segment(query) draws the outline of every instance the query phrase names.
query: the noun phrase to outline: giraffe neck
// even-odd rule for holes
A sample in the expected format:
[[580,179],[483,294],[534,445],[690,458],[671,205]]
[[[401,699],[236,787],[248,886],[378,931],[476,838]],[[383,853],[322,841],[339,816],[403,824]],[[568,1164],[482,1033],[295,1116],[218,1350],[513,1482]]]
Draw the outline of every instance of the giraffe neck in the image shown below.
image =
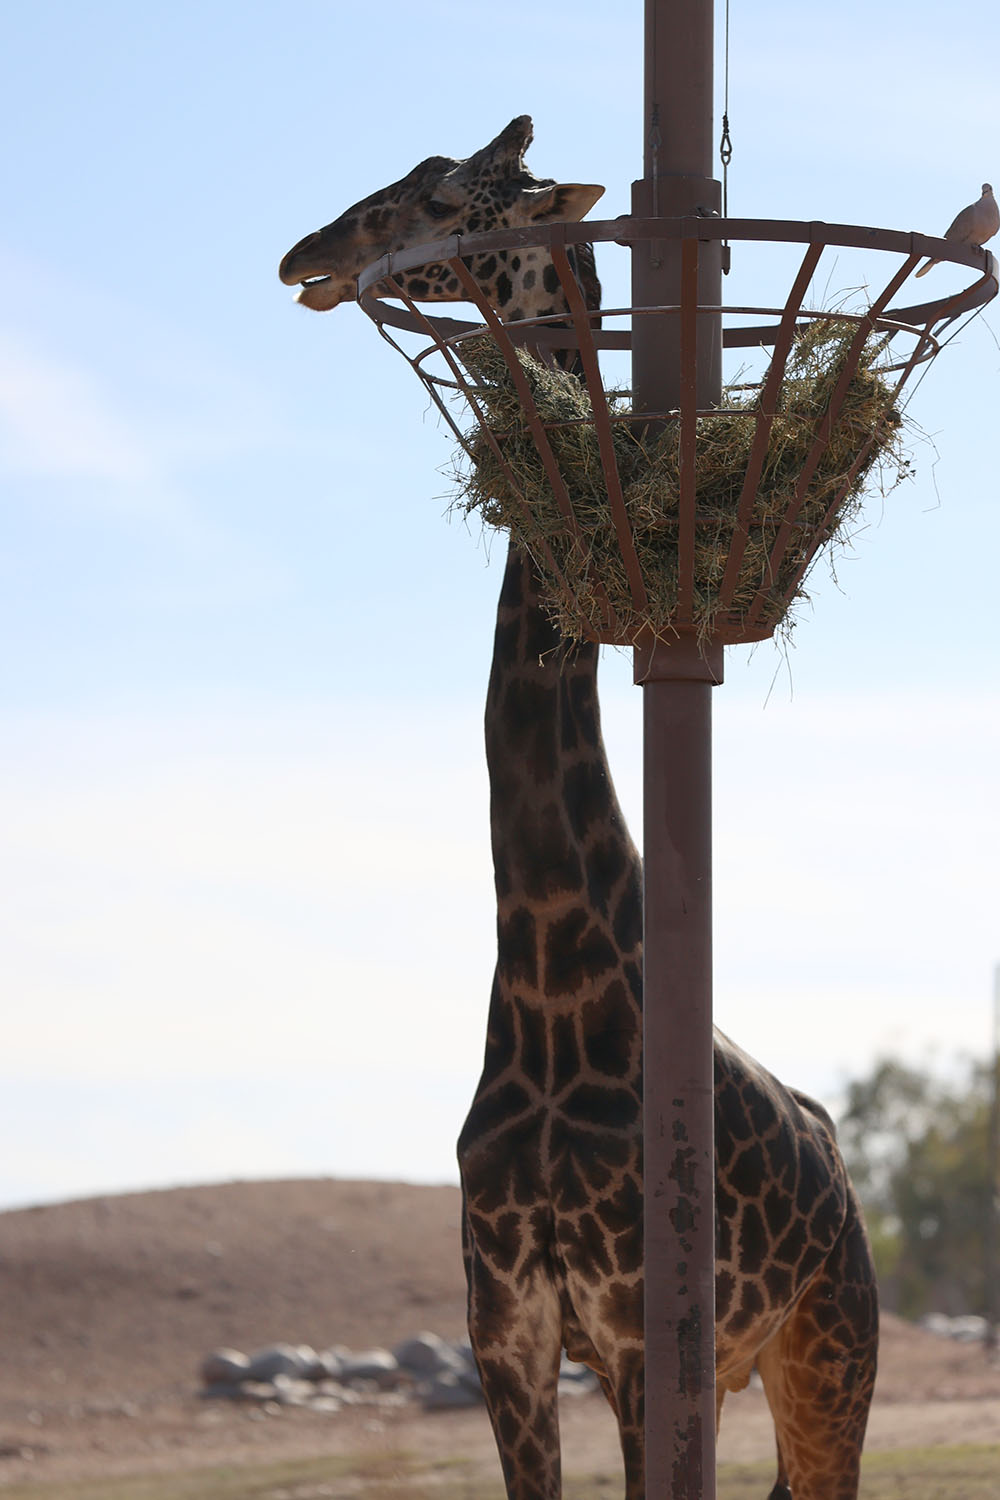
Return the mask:
[[[601,732],[597,684],[599,647],[591,642],[566,643],[541,603],[539,577],[528,555],[511,542],[500,596],[485,719],[487,760],[491,792],[491,833],[498,914],[498,1004],[515,999],[522,1006],[580,1005],[606,987],[613,974],[625,983],[618,987],[641,1005],[642,867],[616,797]],[[540,251],[510,259],[513,286],[500,315],[506,319],[570,311],[549,256]],[[589,308],[599,309],[601,292],[590,244],[579,245],[570,260]]]
[[[462,257],[465,266],[501,319],[506,322],[559,315],[570,319],[569,304],[552,260],[545,248],[528,246],[515,250],[501,250]],[[417,301],[428,303],[453,302],[464,298],[458,278],[446,263],[429,263],[412,271],[394,271],[392,285]],[[585,242],[567,247],[567,258],[589,308],[596,310],[600,304],[601,292],[592,245]],[[395,295],[394,288],[384,284],[386,295]]]
[[[554,265],[546,250],[536,247],[518,251],[500,252],[495,258],[501,265],[489,275],[491,267],[480,259],[473,273],[482,284],[492,282],[495,289],[494,301],[500,316],[505,321],[565,314],[570,321],[569,305]],[[588,307],[595,310],[600,306],[601,288],[597,276],[592,244],[582,243],[566,247],[569,264],[583,292]]]
[[[567,645],[541,607],[536,572],[526,555],[511,543],[500,599],[486,711],[486,743],[491,792],[491,830],[498,909],[499,975],[517,976],[520,998],[544,1002],[568,990],[558,971],[570,952],[578,981],[587,965],[585,936],[596,920],[602,928],[601,956],[594,955],[593,979],[624,962],[638,965],[641,939],[641,867],[614,790],[601,733],[597,688],[598,647],[590,643]],[[637,969],[629,986],[638,992]]]

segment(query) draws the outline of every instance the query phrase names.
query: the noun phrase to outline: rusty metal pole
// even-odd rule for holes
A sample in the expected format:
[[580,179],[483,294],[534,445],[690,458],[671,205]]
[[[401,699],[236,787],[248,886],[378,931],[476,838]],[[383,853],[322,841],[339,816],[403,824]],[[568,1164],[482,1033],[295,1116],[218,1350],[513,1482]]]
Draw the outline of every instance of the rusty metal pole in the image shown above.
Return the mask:
[[[647,1500],[715,1500],[714,1227],[714,1107],[712,1033],[711,814],[711,689],[722,677],[722,645],[701,650],[692,634],[635,650],[635,676],[644,696],[644,1025],[645,1335],[645,1455]],[[720,209],[720,188],[712,179],[712,0],[645,0],[644,178],[633,185],[633,214],[638,217],[704,216]],[[682,373],[683,320],[676,315],[633,316],[633,403],[638,413],[680,409],[683,380],[694,380],[699,409],[718,404],[721,396],[721,316],[697,315],[694,358]],[[682,248],[677,240],[633,247],[633,302],[637,307],[681,304]],[[718,243],[698,243],[698,303],[718,306],[721,300],[721,250]]]

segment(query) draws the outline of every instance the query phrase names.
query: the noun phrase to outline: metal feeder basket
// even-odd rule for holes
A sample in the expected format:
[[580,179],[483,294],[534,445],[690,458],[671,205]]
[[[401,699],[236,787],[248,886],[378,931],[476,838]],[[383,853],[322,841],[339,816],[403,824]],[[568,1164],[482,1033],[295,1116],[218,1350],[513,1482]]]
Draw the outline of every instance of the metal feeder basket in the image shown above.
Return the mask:
[[[413,367],[468,455],[459,475],[466,506],[507,529],[534,559],[563,634],[642,648],[692,635],[702,647],[763,640],[781,626],[818,552],[857,514],[862,492],[880,463],[898,478],[908,467],[900,441],[902,389],[915,370],[937,355],[944,328],[997,293],[996,261],[987,252],[911,233],[818,223],[691,218],[629,219],[463,235],[382,258],[359,278],[360,305]],[[588,308],[566,249],[578,243],[613,241],[656,254],[666,242],[679,242],[682,298],[676,307]],[[785,307],[717,307],[698,302],[699,256],[720,254],[723,240],[802,243],[805,251]],[[523,250],[543,246],[556,270],[570,314],[502,323],[486,301],[471,270],[477,255]],[[662,319],[664,335],[679,345],[680,403],[675,410],[633,412],[627,391],[604,389],[597,351],[629,349],[636,318]],[[804,300],[826,247],[863,248],[903,256],[886,285],[861,314],[806,308]],[[697,406],[698,345],[722,326],[722,314],[767,317],[770,323],[721,328],[723,348],[773,348],[761,381],[725,390],[719,407]],[[447,263],[482,316],[481,324],[429,316],[407,295],[401,274],[429,263]],[[888,306],[925,254],[980,271],[973,285],[945,299],[899,309]],[[463,431],[452,410],[456,394],[465,398],[479,425],[472,435]],[[411,355],[388,330],[392,327],[430,339]],[[601,320],[628,317],[629,329],[604,329]]]

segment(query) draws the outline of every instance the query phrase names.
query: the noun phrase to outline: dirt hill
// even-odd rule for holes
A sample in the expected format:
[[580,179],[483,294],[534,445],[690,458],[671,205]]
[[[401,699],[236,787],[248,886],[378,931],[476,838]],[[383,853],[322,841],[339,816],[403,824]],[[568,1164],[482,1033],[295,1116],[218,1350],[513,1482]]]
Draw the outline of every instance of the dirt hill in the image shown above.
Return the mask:
[[[199,1362],[211,1348],[227,1344],[248,1351],[279,1341],[358,1349],[395,1343],[425,1328],[451,1339],[464,1335],[464,1296],[457,1188],[310,1180],[243,1183],[116,1196],[0,1214],[3,1346],[0,1374],[0,1485],[24,1471],[94,1472],[94,1467],[156,1461],[163,1451],[192,1462],[222,1446],[317,1444],[332,1441],[330,1421],[322,1428],[303,1414],[268,1423],[249,1423],[249,1414],[198,1399]],[[1000,1400],[1000,1370],[988,1370],[980,1348],[939,1339],[889,1317],[885,1319],[877,1404],[978,1401],[984,1413]],[[484,1416],[474,1411],[446,1419],[475,1425],[489,1443]]]
[[203,1355],[220,1344],[249,1350],[278,1341],[363,1348],[396,1342],[426,1327],[452,1339],[464,1334],[464,1286],[460,1247],[460,1195],[457,1188],[323,1180],[240,1183],[107,1197],[0,1214],[0,1261],[3,1283],[5,1357],[0,1363],[0,1399],[7,1404],[191,1390]]

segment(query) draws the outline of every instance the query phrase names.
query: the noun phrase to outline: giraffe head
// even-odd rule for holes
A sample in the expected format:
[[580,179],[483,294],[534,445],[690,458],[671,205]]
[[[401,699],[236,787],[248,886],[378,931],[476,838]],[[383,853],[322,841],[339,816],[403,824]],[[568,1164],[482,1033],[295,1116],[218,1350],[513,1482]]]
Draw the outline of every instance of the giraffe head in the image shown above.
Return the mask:
[[[360,201],[328,225],[299,241],[282,259],[278,276],[287,285],[301,285],[296,301],[322,312],[356,298],[358,273],[387,253],[455,235],[526,226],[536,223],[582,219],[604,191],[603,187],[535,178],[522,161],[532,138],[532,122],[528,115],[515,118],[492,142],[465,160],[431,156],[398,181]],[[445,265],[427,265],[403,277],[408,292],[415,300],[438,301],[459,300],[462,294],[457,280]],[[505,259],[486,255],[469,261],[474,275],[487,292],[494,292],[501,311],[510,299],[509,282],[503,283]]]

